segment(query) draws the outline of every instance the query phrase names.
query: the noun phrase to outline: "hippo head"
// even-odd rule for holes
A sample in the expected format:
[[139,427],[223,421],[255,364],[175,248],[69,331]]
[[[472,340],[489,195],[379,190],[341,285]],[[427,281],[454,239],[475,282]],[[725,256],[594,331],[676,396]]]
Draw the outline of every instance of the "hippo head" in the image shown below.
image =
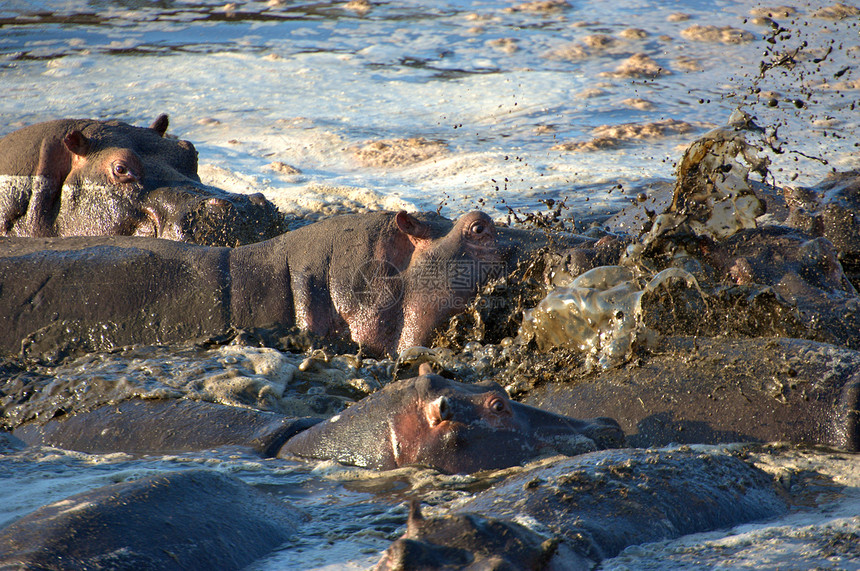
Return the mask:
[[593,562],[577,556],[567,545],[555,539],[549,540],[530,528],[513,521],[470,513],[463,514],[453,513],[425,518],[421,513],[419,500],[412,500],[405,533],[385,550],[374,571],[390,571],[410,569],[590,569]]
[[[231,194],[202,184],[197,173],[197,151],[191,142],[165,136],[169,117],[161,115],[147,128],[136,127],[118,121],[62,120],[33,125],[13,134],[3,140],[9,148],[20,141],[28,145],[15,153],[22,155],[37,155],[38,159],[22,157],[8,160],[15,167],[2,167],[14,174],[33,174],[38,181],[48,181],[44,188],[34,186],[27,223],[15,232],[19,235],[75,236],[88,235],[134,235],[158,237],[214,245],[235,245],[272,237],[282,232],[283,222],[275,207],[259,194],[249,197]],[[29,170],[21,166],[38,162]]]
[[818,198],[819,210],[817,217],[820,221],[823,235],[832,242],[840,254],[840,258],[849,264],[856,266],[860,257],[860,222],[857,218],[856,213],[860,204],[860,170],[838,173],[833,173],[824,180],[817,188],[819,192]]
[[344,463],[377,469],[389,469],[410,465],[428,466],[448,473],[465,473],[513,466],[543,455],[560,454],[577,454],[622,443],[623,435],[617,423],[611,419],[577,420],[511,401],[500,385],[490,382],[470,384],[453,381],[431,373],[425,363],[419,377],[393,383],[327,422],[323,422],[292,438],[281,450],[279,455],[290,454],[304,457],[333,459]]
[[75,121],[59,140],[43,139],[38,173],[63,184],[56,205],[55,231],[59,235],[132,235],[161,236],[163,225],[146,209],[141,206],[148,190],[158,187],[199,181],[196,174],[197,153],[191,142],[164,138],[169,119],[161,114],[149,128],[139,128],[115,121]]
[[403,326],[397,348],[398,353],[411,346],[426,344],[435,329],[453,315],[463,311],[476,293],[478,288],[491,277],[500,277],[505,275],[506,266],[499,253],[494,222],[484,212],[476,211],[463,215],[443,237],[431,240],[425,233],[424,225],[404,212],[398,213],[395,220],[402,233],[408,237],[415,246],[409,266],[402,275],[404,283],[403,316]]

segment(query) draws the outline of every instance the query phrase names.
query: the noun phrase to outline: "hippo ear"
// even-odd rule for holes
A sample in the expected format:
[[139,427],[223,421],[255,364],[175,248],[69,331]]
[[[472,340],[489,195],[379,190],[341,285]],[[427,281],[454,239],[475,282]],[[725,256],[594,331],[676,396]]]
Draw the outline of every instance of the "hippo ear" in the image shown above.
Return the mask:
[[399,211],[395,217],[395,221],[400,231],[410,236],[417,238],[429,238],[429,227],[418,219],[404,211]]
[[59,188],[70,173],[72,166],[72,151],[70,146],[77,148],[76,143],[67,141],[69,134],[62,140],[55,138],[47,138],[42,141],[40,149],[39,162],[37,166],[35,174],[49,179]]
[[433,370],[431,365],[427,362],[422,362],[419,366],[418,372],[420,376],[429,374],[433,374]]
[[89,152],[90,144],[88,140],[80,130],[74,130],[65,135],[63,142],[67,150],[75,155],[84,156]]
[[169,123],[169,119],[167,114],[160,114],[154,121],[149,128],[157,132],[160,136],[164,136],[167,130]]
[[423,525],[425,521],[420,509],[421,501],[417,498],[412,498],[410,502],[410,507],[407,525],[407,535],[414,537]]

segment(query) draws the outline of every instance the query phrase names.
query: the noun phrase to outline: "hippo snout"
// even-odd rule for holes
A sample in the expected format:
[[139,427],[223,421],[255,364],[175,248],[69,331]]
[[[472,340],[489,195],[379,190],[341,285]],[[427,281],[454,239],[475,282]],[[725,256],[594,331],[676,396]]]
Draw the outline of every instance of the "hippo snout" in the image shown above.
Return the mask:
[[620,425],[615,419],[607,417],[598,417],[587,421],[583,434],[595,441],[599,448],[617,448],[625,445],[625,435]]
[[232,247],[262,241],[284,233],[284,221],[277,208],[260,193],[249,195],[229,195],[211,187],[191,185],[158,188],[147,195],[144,209],[156,229],[155,235],[162,238],[189,242],[212,246],[223,246]]

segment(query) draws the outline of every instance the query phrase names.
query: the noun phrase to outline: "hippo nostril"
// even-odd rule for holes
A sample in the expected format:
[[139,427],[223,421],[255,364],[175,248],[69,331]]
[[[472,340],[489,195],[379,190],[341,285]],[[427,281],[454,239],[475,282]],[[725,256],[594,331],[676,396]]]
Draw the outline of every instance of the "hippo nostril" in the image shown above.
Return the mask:
[[439,417],[443,420],[449,420],[453,417],[453,413],[449,402],[447,398],[443,396],[444,397],[440,397],[438,406],[439,410]]
[[221,198],[210,198],[205,201],[210,211],[220,213],[226,212],[230,205],[229,201]]
[[161,216],[153,209],[149,207],[144,207],[142,210],[145,217],[140,221],[135,230],[134,235],[139,236],[162,237],[162,227]]
[[267,200],[263,194],[258,192],[259,193],[255,193],[248,195],[249,201],[253,204],[262,206],[266,204]]

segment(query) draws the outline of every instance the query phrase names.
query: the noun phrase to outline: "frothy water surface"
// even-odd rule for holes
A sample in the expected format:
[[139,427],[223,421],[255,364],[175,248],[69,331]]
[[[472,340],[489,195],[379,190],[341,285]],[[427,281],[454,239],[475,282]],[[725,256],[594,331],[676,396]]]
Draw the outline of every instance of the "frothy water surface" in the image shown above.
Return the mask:
[[197,144],[207,181],[239,192],[261,190],[281,207],[304,215],[329,208],[438,208],[451,217],[478,205],[500,216],[509,206],[535,208],[539,199],[567,199],[577,211],[615,209],[630,199],[619,192],[656,178],[670,178],[681,148],[708,127],[724,124],[733,108],[741,106],[777,131],[785,152],[775,157],[777,182],[810,183],[831,169],[857,165],[856,131],[858,126],[857,16],[820,12],[819,6],[797,3],[771,11],[749,2],[578,2],[541,10],[538,3],[488,2],[372,2],[368,11],[345,3],[87,2],[48,1],[5,4],[0,12],[1,133],[40,120],[66,116],[115,117],[144,126],[162,111],[171,114],[171,132]]

